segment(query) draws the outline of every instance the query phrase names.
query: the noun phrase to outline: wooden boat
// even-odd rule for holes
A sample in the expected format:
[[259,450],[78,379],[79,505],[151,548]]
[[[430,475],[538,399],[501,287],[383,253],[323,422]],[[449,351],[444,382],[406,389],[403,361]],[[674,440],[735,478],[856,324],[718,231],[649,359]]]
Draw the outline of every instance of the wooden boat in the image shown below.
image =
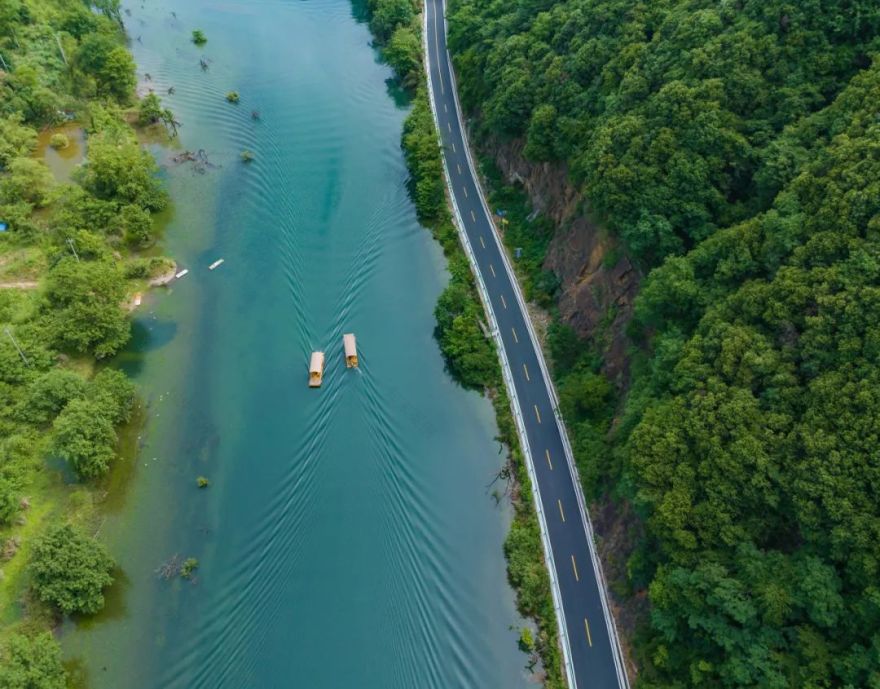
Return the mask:
[[346,365],[349,368],[358,368],[358,358],[356,348],[356,340],[354,334],[343,334],[343,341]]
[[319,351],[312,352],[309,370],[309,387],[320,387],[322,383],[324,364],[324,353]]

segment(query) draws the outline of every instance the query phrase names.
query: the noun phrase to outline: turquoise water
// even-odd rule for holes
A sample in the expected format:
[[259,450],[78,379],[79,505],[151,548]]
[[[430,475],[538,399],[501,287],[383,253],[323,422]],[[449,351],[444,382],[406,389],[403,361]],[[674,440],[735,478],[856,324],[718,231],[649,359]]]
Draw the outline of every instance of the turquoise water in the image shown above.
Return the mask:
[[[491,498],[491,482],[502,464],[490,404],[450,381],[432,334],[434,304],[447,279],[441,252],[417,221],[407,194],[399,136],[406,109],[348,0],[148,1],[128,5],[127,23],[140,73],[157,90],[182,121],[181,146],[205,151],[213,167],[202,173],[170,161],[173,152],[156,148],[175,206],[164,247],[191,272],[168,290],[152,294],[136,319],[134,343],[122,362],[136,377],[149,403],[141,450],[123,498],[113,499],[102,532],[123,568],[105,614],[93,621],[67,624],[64,644],[72,663],[92,688],[294,688],[515,687],[528,685],[516,642],[520,621],[506,579],[501,547],[510,515]],[[173,555],[199,558],[196,580],[162,580],[154,571]],[[306,388],[308,353],[319,348],[328,355],[323,389]],[[341,336],[355,331],[362,363],[358,371],[344,368]],[[203,29],[210,42],[200,50],[188,41],[193,28]],[[244,148],[255,152],[255,162],[246,166],[238,157]],[[231,89],[242,94],[239,106],[224,101]],[[209,489],[195,487],[199,474],[211,479]],[[221,256],[226,262],[214,272],[206,267]]]

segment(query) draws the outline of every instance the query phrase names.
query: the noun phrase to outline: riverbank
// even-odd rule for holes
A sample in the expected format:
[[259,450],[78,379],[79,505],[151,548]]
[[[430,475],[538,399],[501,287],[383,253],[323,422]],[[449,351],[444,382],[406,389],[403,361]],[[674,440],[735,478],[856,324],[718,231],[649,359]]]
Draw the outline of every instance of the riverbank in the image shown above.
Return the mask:
[[[519,612],[536,623],[537,635],[527,626],[520,630],[519,646],[530,657],[528,668],[533,672],[540,661],[542,684],[551,688],[564,687],[556,619],[530,484],[494,345],[488,335],[485,316],[470,267],[452,220],[443,174],[438,138],[428,101],[422,59],[420,21],[408,0],[370,0],[371,27],[385,57],[395,70],[401,82],[414,93],[413,106],[404,126],[402,143],[411,177],[408,187],[420,219],[442,247],[447,260],[450,279],[435,308],[436,326],[435,334],[452,377],[465,387],[482,391],[491,399],[499,430],[498,439],[506,449],[508,462],[496,479],[496,500],[510,500],[514,508],[514,518],[504,545],[508,566],[508,577],[516,592]],[[385,22],[387,16],[397,16],[396,22]]]
[[49,634],[65,615],[89,616],[100,610],[118,572],[100,537],[105,505],[124,493],[137,447],[138,428],[143,416],[133,384],[112,364],[131,336],[128,307],[171,262],[150,250],[156,238],[155,214],[168,206],[155,161],[140,145],[128,119],[137,119],[134,62],[126,49],[121,15],[111,8],[95,15],[77,1],[24,2],[19,13],[5,18],[3,35],[15,35],[16,41],[0,40],[5,69],[0,74],[0,244],[0,312],[3,339],[0,351],[0,602],[0,681],[13,684],[31,661],[40,664],[28,680],[54,686],[64,682],[58,645]]

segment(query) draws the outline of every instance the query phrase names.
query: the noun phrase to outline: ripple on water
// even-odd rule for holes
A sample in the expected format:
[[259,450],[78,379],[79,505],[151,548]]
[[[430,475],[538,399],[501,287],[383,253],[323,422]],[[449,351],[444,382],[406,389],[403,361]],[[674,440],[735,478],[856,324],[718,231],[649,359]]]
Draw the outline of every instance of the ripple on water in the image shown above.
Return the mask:
[[[145,356],[147,375],[186,376],[190,391],[162,414],[181,417],[167,444],[174,468],[149,505],[208,525],[204,532],[178,527],[159,544],[133,545],[123,563],[131,573],[130,620],[96,638],[94,656],[110,669],[95,688],[180,689],[305,686],[386,689],[516,686],[516,667],[522,663],[506,627],[516,622],[509,596],[503,597],[502,530],[474,484],[484,479],[476,465],[496,453],[491,427],[473,418],[484,406],[449,382],[431,335],[433,304],[442,284],[442,266],[407,197],[399,134],[404,113],[387,95],[388,69],[377,64],[366,27],[354,24],[349,0],[153,0],[143,9],[131,6],[143,42],[133,42],[140,70],[160,94],[182,122],[181,146],[206,150],[218,167],[198,179],[181,169],[170,172],[181,226],[168,233],[177,257],[195,268],[176,293],[193,300],[195,316],[187,326],[189,368],[162,374],[155,358],[180,344],[181,335]],[[152,562],[178,550],[198,556],[202,564],[198,587],[139,579],[143,559]],[[324,388],[305,391],[305,363],[314,348],[327,352]],[[358,334],[360,370],[345,370],[341,353],[342,332]],[[205,465],[212,487],[194,496],[176,485]],[[133,652],[115,657],[100,644],[115,633]],[[189,32],[198,26],[210,39],[202,50],[189,44]],[[209,259],[224,256],[228,263],[214,274],[204,271]],[[254,163],[244,165],[238,155],[245,149],[255,153]],[[231,89],[242,95],[238,106],[224,101]],[[138,657],[138,677],[121,661]]]

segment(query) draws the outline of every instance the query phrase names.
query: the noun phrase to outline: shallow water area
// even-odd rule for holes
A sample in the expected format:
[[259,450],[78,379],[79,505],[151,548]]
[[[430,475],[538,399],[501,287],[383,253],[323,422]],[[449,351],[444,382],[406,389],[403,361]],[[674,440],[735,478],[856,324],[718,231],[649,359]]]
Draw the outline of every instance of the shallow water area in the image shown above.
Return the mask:
[[[65,624],[63,645],[80,684],[102,689],[287,687],[380,689],[530,686],[517,645],[519,619],[506,578],[502,549],[510,514],[495,505],[490,486],[503,462],[490,402],[450,381],[433,337],[433,306],[447,279],[442,252],[416,220],[398,140],[407,109],[348,0],[154,0],[123,5],[138,67],[181,122],[180,150],[202,151],[211,165],[171,164],[167,152],[158,154],[175,207],[165,233],[165,249],[189,274],[152,294],[135,316],[132,344],[119,361],[140,384],[147,404],[138,457],[126,468],[125,498],[112,502],[102,532],[121,565],[120,581],[97,619]],[[162,565],[192,557],[200,562],[193,579],[159,577]],[[316,390],[307,388],[309,354],[325,351],[324,385]],[[360,368],[346,369],[341,336],[356,333]],[[199,49],[189,40],[193,29],[203,29],[209,42]],[[233,89],[242,97],[237,105],[225,100]],[[253,151],[253,163],[242,163],[243,150]]]
[[[59,126],[45,129],[38,134],[35,156],[44,161],[57,181],[66,182],[70,180],[73,173],[84,159],[87,148],[86,134],[81,124],[71,122]],[[52,137],[57,134],[63,135],[67,140],[67,145],[62,148],[55,148],[51,145]]]

